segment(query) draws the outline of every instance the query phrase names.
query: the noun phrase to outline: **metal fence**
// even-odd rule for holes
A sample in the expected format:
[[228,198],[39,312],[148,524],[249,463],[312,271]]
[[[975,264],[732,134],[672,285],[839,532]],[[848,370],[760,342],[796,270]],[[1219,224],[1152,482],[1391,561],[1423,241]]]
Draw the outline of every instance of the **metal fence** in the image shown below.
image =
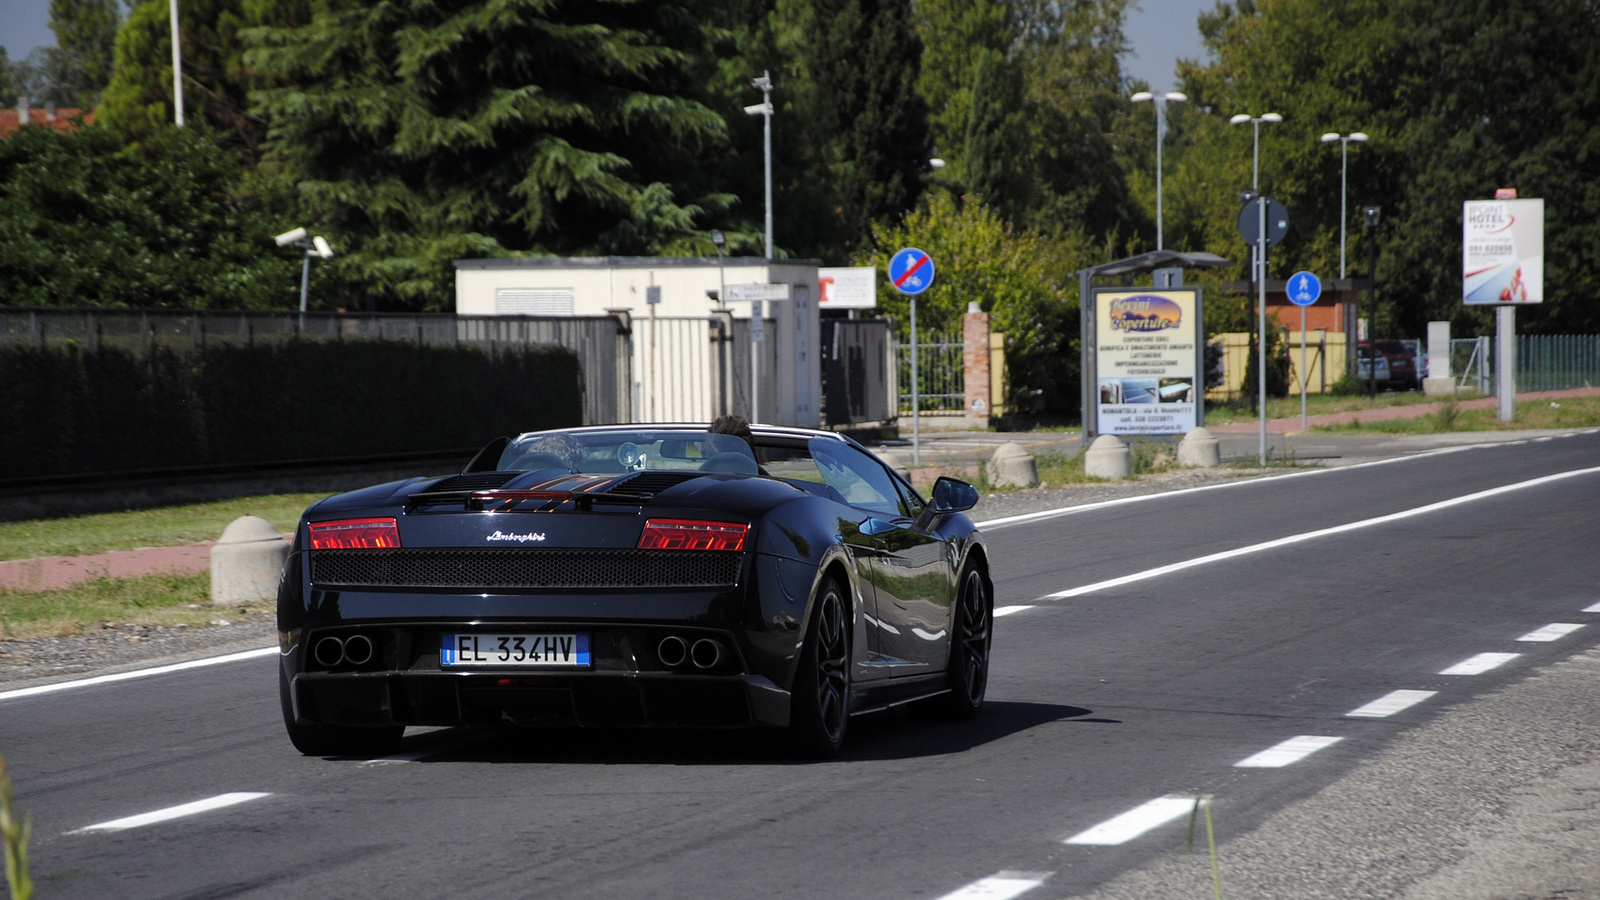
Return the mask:
[[364,313],[0,308],[0,342],[45,346],[78,345],[89,351],[111,346],[143,356],[159,348],[183,354],[216,344],[283,343],[294,339],[334,341],[385,340],[434,345],[467,343],[493,352],[497,347],[562,346],[578,355],[585,424],[630,421],[632,384],[627,340],[613,317],[460,316],[449,314],[404,314]]
[[1518,335],[1516,351],[1516,385],[1519,392],[1569,389],[1600,385],[1600,335]]
[[[917,351],[918,385],[918,404],[922,413],[942,413],[961,414],[965,412],[964,389],[964,342],[961,334],[935,335],[923,332],[918,335]],[[898,358],[900,406],[902,415],[909,414],[912,408],[911,348],[909,333],[898,335],[896,353]]]

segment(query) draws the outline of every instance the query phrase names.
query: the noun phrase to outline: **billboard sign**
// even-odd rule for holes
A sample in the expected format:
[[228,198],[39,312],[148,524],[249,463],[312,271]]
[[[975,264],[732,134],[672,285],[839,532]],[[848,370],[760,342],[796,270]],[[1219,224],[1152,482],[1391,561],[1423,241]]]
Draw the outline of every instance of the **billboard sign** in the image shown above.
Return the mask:
[[1466,201],[1463,212],[1463,298],[1466,305],[1516,305],[1541,303],[1543,299],[1543,269],[1544,203],[1542,199]]
[[877,272],[874,266],[860,267],[824,267],[818,269],[818,279],[820,290],[819,309],[874,309],[877,305],[876,294]]
[[1096,335],[1097,432],[1103,434],[1184,434],[1197,426],[1200,396],[1205,390],[1200,361],[1200,297],[1198,288],[1145,289],[1097,288],[1094,292]]

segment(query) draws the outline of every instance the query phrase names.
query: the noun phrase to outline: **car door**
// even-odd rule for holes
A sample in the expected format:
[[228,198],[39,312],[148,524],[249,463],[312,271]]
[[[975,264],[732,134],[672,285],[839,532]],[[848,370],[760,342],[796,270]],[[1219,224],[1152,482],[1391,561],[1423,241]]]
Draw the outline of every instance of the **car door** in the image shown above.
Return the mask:
[[948,631],[954,579],[945,541],[919,524],[920,500],[872,456],[841,442],[816,439],[812,450],[825,480],[845,497],[846,502],[865,514],[856,531],[873,539],[875,554],[871,562],[876,611],[878,664],[888,668],[892,677],[921,674],[942,668],[948,657]]

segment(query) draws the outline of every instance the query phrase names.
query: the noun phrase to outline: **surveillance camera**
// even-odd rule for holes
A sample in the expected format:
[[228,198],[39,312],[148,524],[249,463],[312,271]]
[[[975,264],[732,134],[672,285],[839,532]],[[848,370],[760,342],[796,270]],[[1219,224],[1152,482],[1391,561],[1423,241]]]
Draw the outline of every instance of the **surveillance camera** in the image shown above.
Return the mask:
[[313,238],[313,246],[317,255],[324,259],[333,259],[334,253],[326,239],[320,235]]
[[276,244],[281,247],[290,245],[305,240],[307,236],[306,228],[298,227],[287,232],[280,234],[275,237]]
[[771,85],[771,81],[770,77],[765,75],[752,80],[752,86],[758,88],[765,88]]
[[710,240],[716,247],[720,248],[726,246],[726,239],[724,233],[719,230],[714,230],[710,232]]

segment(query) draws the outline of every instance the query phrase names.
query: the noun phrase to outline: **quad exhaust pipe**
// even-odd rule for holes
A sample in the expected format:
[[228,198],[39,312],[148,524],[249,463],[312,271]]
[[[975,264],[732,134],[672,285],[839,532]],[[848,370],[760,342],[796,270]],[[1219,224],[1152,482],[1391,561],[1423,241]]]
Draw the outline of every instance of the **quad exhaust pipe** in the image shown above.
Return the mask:
[[366,635],[356,634],[344,639],[333,636],[322,637],[313,647],[313,656],[317,663],[326,668],[333,668],[343,663],[355,666],[364,665],[372,660],[375,650],[373,642]]
[[697,640],[691,648],[691,659],[696,667],[703,670],[715,668],[722,662],[725,657],[724,646],[718,641],[709,638]]
[[675,668],[681,665],[687,660],[690,648],[687,643],[680,637],[673,635],[662,639],[657,648],[658,659],[666,666],[670,668]]
[[669,635],[660,641],[657,648],[657,656],[661,663],[668,668],[677,668],[692,664],[696,669],[707,670],[716,668],[729,658],[729,652],[723,643],[714,639],[704,638],[691,642],[677,635]]

